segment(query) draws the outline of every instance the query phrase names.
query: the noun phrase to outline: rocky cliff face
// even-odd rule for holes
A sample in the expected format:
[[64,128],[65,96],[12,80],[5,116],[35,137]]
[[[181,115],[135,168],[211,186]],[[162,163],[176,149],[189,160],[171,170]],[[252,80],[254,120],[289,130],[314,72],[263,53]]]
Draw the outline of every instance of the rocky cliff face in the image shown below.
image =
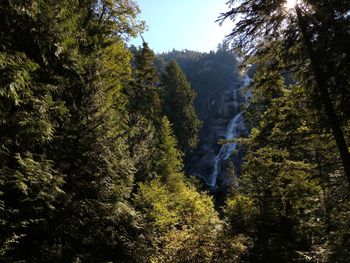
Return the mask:
[[163,64],[172,59],[175,59],[180,64],[197,95],[195,104],[196,112],[203,122],[203,126],[200,133],[200,142],[195,152],[186,161],[186,170],[187,174],[194,175],[203,180],[203,182],[213,190],[221,190],[229,183],[226,173],[226,165],[229,160],[233,161],[238,171],[241,162],[242,156],[234,154],[238,147],[236,143],[232,143],[223,145],[219,143],[220,140],[233,139],[238,137],[245,132],[244,117],[241,111],[241,105],[249,98],[249,93],[244,93],[243,90],[251,81],[251,74],[242,77],[238,72],[238,63],[235,57],[231,52],[223,50],[206,54],[189,51],[173,51],[169,53],[159,55],[158,67],[161,71]]
[[230,85],[222,94],[217,94],[216,99],[211,102],[212,107],[209,111],[208,117],[204,121],[200,136],[200,143],[189,164],[189,173],[200,178],[213,190],[224,187],[229,183],[225,172],[225,168],[228,160],[232,159],[238,169],[241,161],[239,156],[232,156],[237,148],[237,144],[233,143],[219,144],[220,140],[228,140],[236,138],[247,131],[244,125],[244,118],[241,112],[241,105],[248,99],[243,95],[243,88],[251,82],[248,76],[238,80]]
[[[174,60],[180,65],[192,87],[195,91],[197,95],[195,101],[195,107],[197,115],[201,120],[205,120],[214,111],[226,111],[221,114],[227,115],[232,107],[236,107],[232,98],[238,95],[230,91],[235,90],[233,86],[238,84],[240,77],[238,71],[238,63],[235,56],[231,52],[223,50],[218,50],[217,52],[201,53],[190,51],[174,51],[167,53],[158,55],[155,62],[160,72],[163,72],[165,66],[169,61]],[[222,99],[227,99],[227,107],[220,108],[222,104]],[[227,92],[229,93],[223,98],[222,93]]]

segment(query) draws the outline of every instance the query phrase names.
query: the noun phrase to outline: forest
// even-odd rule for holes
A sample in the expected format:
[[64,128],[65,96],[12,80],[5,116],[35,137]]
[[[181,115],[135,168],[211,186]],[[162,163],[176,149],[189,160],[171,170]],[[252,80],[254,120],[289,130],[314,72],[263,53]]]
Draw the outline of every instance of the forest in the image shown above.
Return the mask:
[[140,47],[131,45],[129,40],[145,32],[147,21],[140,20],[140,10],[135,0],[0,0],[0,262],[9,263],[45,262],[90,263],[281,263],[285,262],[346,263],[350,261],[350,0],[302,0],[293,2],[282,0],[226,0],[226,11],[217,15],[219,23],[229,20],[237,22],[231,32],[216,50],[208,53],[188,50],[155,53],[145,39]]

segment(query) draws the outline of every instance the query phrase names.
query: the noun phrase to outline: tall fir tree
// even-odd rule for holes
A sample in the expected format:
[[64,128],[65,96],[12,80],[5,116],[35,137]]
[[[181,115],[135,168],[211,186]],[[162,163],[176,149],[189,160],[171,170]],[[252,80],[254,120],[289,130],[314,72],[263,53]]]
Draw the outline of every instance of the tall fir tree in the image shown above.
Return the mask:
[[121,92],[122,86],[130,80],[130,57],[123,40],[127,35],[135,35],[139,28],[135,20],[137,9],[132,1],[67,1],[56,2],[50,1],[30,1],[24,2],[2,1],[1,6],[1,99],[1,186],[1,258],[8,261],[56,261],[62,259],[69,261],[123,260],[126,243],[124,225],[118,222],[122,220],[129,221],[128,216],[132,211],[127,202],[131,189],[133,177],[133,165],[124,136],[128,116],[125,111],[125,100]]
[[133,158],[137,169],[135,176],[136,182],[144,182],[154,177],[155,159],[156,146],[158,143],[161,114],[161,106],[158,74],[153,62],[154,60],[154,54],[145,41],[140,49],[134,49],[134,54],[132,75],[132,79],[124,90],[127,96],[128,100],[129,124],[131,128],[130,141]]
[[[344,237],[348,235],[348,210],[349,162],[348,135],[349,131],[348,112],[344,103],[349,93],[349,72],[343,67],[350,62],[346,48],[349,38],[349,32],[344,28],[349,27],[348,13],[350,6],[346,1],[300,1],[292,10],[287,10],[284,2],[252,0],[242,2],[223,15],[223,19],[241,14],[245,17],[239,21],[231,36],[234,41],[235,46],[251,55],[247,63],[257,63],[260,69],[255,79],[253,99],[246,112],[252,117],[256,109],[260,114],[251,121],[253,129],[248,140],[249,147],[243,174],[247,194],[256,203],[258,220],[255,225],[258,236],[254,254],[261,259],[270,252],[271,258],[275,257],[275,261],[298,260],[302,262],[307,258],[317,261],[330,262],[346,262],[345,258],[349,254]],[[287,72],[292,73],[295,84],[285,88],[281,76]],[[338,226],[334,226],[334,220],[339,220]],[[285,247],[284,252],[280,251],[281,246]],[[335,209],[330,208],[330,203]]]
[[[329,210],[328,203],[334,203],[335,196],[333,191],[338,191],[340,199],[345,200],[347,191],[344,182],[345,177],[339,176],[336,145],[329,131],[320,126],[320,113],[310,105],[308,96],[301,81],[288,86],[283,79],[278,58],[272,61],[268,55],[266,60],[259,57],[253,87],[253,96],[245,111],[252,129],[248,139],[243,139],[248,148],[242,175],[242,189],[227,200],[227,208],[234,226],[241,226],[245,234],[255,239],[253,248],[249,254],[249,261],[263,261],[280,262],[292,260],[303,262],[307,257],[315,261],[330,257],[335,236],[342,236],[347,230],[346,224],[347,220],[340,220],[335,235],[328,233],[330,227],[334,229],[333,220],[341,215],[346,217],[349,212],[337,205],[338,213]],[[241,209],[244,204],[250,209],[245,211]],[[348,202],[342,201],[343,205]]]
[[[1,22],[0,39],[1,43],[0,52],[0,72],[1,145],[0,177],[1,187],[1,226],[0,241],[1,259],[6,262],[12,262],[20,260],[34,260],[42,251],[48,238],[48,226],[63,195],[64,175],[56,166],[54,161],[48,156],[47,149],[54,138],[59,119],[67,113],[63,102],[56,97],[61,90],[61,75],[57,72],[62,72],[65,59],[59,60],[60,51],[69,49],[77,17],[73,10],[68,8],[68,1],[63,1],[60,5],[52,3],[34,1],[24,2],[2,1],[0,5]],[[60,17],[56,16],[58,12],[62,13]]]
[[169,120],[173,125],[174,133],[178,141],[179,148],[186,154],[196,147],[198,140],[198,134],[201,124],[196,115],[193,104],[195,94],[180,67],[175,61],[172,61],[166,66],[165,71],[162,75],[161,80],[162,95],[163,107],[165,115],[168,116]]
[[[306,0],[296,4],[294,9],[287,10],[286,1],[274,2],[276,1],[247,0],[236,6],[229,11],[222,15],[222,19],[233,18],[240,14],[245,18],[241,19],[230,35],[236,46],[248,54],[255,54],[262,57],[270,56],[271,61],[275,58],[277,52],[282,60],[281,70],[297,73],[303,78],[298,79],[304,83],[305,91],[310,97],[313,107],[318,110],[320,115],[324,116],[320,123],[324,127],[331,130],[338,149],[344,173],[347,178],[350,186],[350,156],[344,120],[347,119],[347,111],[344,107],[344,100],[339,97],[347,98],[350,92],[348,88],[349,78],[343,67],[349,63],[349,54],[344,48],[349,40],[349,34],[346,29],[349,25],[347,14],[350,8],[349,4],[342,1],[328,1],[324,3]],[[274,12],[277,15],[269,15]],[[285,47],[281,50],[279,46]]]
[[134,61],[133,78],[128,89],[126,91],[129,97],[130,108],[129,112],[134,112],[139,114],[145,116],[151,120],[159,122],[161,110],[161,104],[159,94],[159,89],[157,86],[159,83],[157,70],[154,64],[155,57],[153,51],[151,50],[146,42],[143,42],[142,47],[138,50],[136,50]]
[[161,121],[161,127],[160,136],[157,174],[158,178],[146,183],[141,184],[138,192],[135,196],[134,200],[137,210],[143,215],[145,224],[143,230],[145,238],[139,244],[143,246],[143,251],[148,251],[147,259],[156,262],[212,262],[215,241],[219,231],[218,227],[221,223],[215,210],[211,197],[204,193],[199,193],[186,179],[182,169],[182,162],[181,153],[177,148],[177,142],[167,117],[163,117]]

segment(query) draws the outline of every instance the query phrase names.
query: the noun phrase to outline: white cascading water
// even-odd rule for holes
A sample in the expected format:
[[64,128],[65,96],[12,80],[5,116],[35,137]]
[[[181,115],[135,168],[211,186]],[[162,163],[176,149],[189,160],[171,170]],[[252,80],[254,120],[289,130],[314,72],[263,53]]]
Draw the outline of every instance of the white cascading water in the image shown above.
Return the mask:
[[[252,78],[249,77],[247,73],[244,79],[243,89],[244,88],[250,86],[251,82],[253,81]],[[244,93],[244,97],[246,102],[249,101],[250,97],[251,99],[252,94],[251,90],[246,90]]]
[[[221,161],[223,160],[227,160],[235,150],[237,146],[237,142],[233,142],[231,143],[225,143],[221,148],[218,154],[215,156],[214,161],[214,169],[212,174],[210,178],[209,186],[214,187],[216,186],[217,177],[219,176],[221,169]],[[241,111],[240,113],[235,116],[229,123],[227,129],[225,139],[228,140],[236,138],[240,136],[245,129],[243,116]]]
[[246,74],[244,80],[244,85],[243,83],[244,87],[245,87],[249,86],[252,80],[249,76],[250,75]]
[[[228,159],[235,150],[237,146],[236,142],[231,143],[227,143],[222,146],[218,154],[214,158],[214,168],[209,181],[208,185],[212,187],[216,187],[217,179],[220,174],[221,170],[221,161]],[[238,113],[229,123],[227,129],[225,139],[228,140],[237,138],[246,130],[242,112]],[[243,81],[243,88],[247,87],[251,84],[252,80],[247,73]],[[250,99],[251,95],[251,91],[246,91],[244,96],[246,103]]]

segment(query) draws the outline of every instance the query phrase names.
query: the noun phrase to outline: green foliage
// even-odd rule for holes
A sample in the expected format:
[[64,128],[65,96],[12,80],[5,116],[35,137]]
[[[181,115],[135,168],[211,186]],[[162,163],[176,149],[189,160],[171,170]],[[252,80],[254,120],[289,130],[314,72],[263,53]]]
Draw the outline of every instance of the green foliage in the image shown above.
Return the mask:
[[[61,253],[70,260],[95,261],[96,259],[103,260],[114,260],[119,257],[123,259],[127,243],[119,234],[119,222],[124,218],[119,211],[126,206],[133,186],[134,165],[129,155],[129,151],[125,133],[127,121],[127,114],[125,108],[126,101],[124,96],[121,92],[123,85],[128,82],[131,71],[130,64],[130,54],[125,47],[123,42],[117,40],[104,48],[96,46],[96,50],[91,50],[89,56],[82,56],[80,62],[82,73],[81,79],[73,79],[74,86],[70,90],[65,99],[69,112],[56,133],[61,134],[53,142],[51,152],[59,167],[67,176],[65,187],[66,197],[62,207],[57,216],[62,218],[59,227],[67,226],[65,232],[56,234],[61,238],[64,245]],[[113,251],[119,250],[118,255]]]
[[254,203],[252,199],[248,196],[240,193],[236,193],[236,194],[227,198],[224,210],[225,216],[227,217],[231,226],[233,232],[244,233],[250,233],[254,225],[254,221],[257,213],[257,208]]
[[135,197],[135,203],[140,212],[144,215],[146,224],[144,229],[147,240],[150,240],[153,248],[149,249],[150,253],[147,257],[153,262],[209,262],[213,255],[214,245],[215,238],[218,232],[219,219],[214,209],[211,198],[205,194],[200,194],[191,186],[187,185],[183,179],[178,178],[178,184],[182,186],[174,189],[170,182],[162,183],[158,180],[153,181],[148,184],[141,184],[139,192]]
[[164,72],[167,64],[174,59],[177,62],[185,74],[187,79],[191,84],[192,89],[196,92],[196,96],[194,100],[194,105],[196,113],[200,120],[204,120],[210,114],[214,113],[218,108],[220,103],[218,99],[227,88],[241,80],[238,71],[238,62],[234,54],[227,49],[219,47],[216,52],[202,53],[187,50],[181,51],[174,50],[170,52],[157,55],[155,62],[159,71]]
[[28,153],[23,156],[17,153],[16,160],[16,170],[9,167],[3,167],[0,172],[2,180],[0,185],[1,201],[1,223],[0,227],[1,235],[1,252],[0,257],[11,262],[12,257],[19,259],[26,259],[24,255],[16,255],[18,252],[18,243],[31,246],[36,248],[40,241],[36,240],[30,240],[33,234],[37,235],[45,231],[45,227],[57,208],[59,199],[63,196],[62,186],[64,182],[64,176],[52,168],[52,162],[47,160],[40,156],[34,156]]
[[194,148],[198,142],[198,132],[201,124],[196,115],[193,105],[195,94],[191,89],[191,87],[184,74],[177,63],[175,61],[171,61],[167,66],[164,73],[163,72],[161,80],[162,90],[162,97],[164,112],[173,125],[174,133],[179,143],[179,148],[185,153]]
[[[211,197],[198,191],[185,178],[183,171],[182,155],[167,117],[163,117],[157,74],[153,63],[154,55],[146,43],[136,52],[133,62],[131,52],[126,48],[125,41],[129,36],[135,36],[144,26],[136,20],[138,9],[132,0],[84,1],[54,1],[35,0],[31,1],[0,1],[0,134],[0,262],[7,262],[169,262],[211,262],[225,252],[216,249],[218,236],[223,237],[221,225]],[[199,125],[193,107],[194,94],[179,67],[174,65],[168,80],[175,81],[168,87],[175,88],[176,102],[186,103],[174,109],[174,113],[180,113],[177,124],[185,120],[186,148],[195,147]],[[239,254],[243,251],[238,237],[235,248],[229,251]]]
[[214,237],[216,236],[219,220],[213,206],[211,198],[205,194],[198,193],[195,188],[191,186],[186,182],[182,171],[181,152],[176,148],[177,144],[171,129],[170,124],[166,117],[163,117],[160,135],[160,142],[158,153],[157,173],[159,178],[145,184],[140,184],[139,190],[134,199],[136,207],[144,216],[146,224],[144,228],[146,240],[150,240],[152,247],[143,250],[150,252],[147,256],[152,262],[209,262],[212,255]]
[[[256,211],[248,234],[255,239],[253,248],[249,252],[248,260],[253,261],[286,262],[345,262],[339,250],[342,245],[346,255],[347,250],[342,240],[346,232],[348,208],[344,208],[348,194],[347,184],[349,156],[347,148],[348,136],[347,110],[341,106],[344,97],[348,96],[349,89],[345,87],[350,75],[337,65],[346,65],[349,61],[344,49],[350,36],[343,26],[349,26],[349,20],[343,15],[349,11],[349,5],[338,1],[305,1],[299,2],[295,9],[287,12],[283,2],[254,0],[242,2],[223,15],[222,19],[233,18],[239,15],[243,17],[232,32],[231,36],[235,46],[247,54],[247,63],[256,63],[257,71],[254,80],[252,100],[245,110],[251,132],[249,138],[244,140],[248,148],[242,176],[243,194],[252,201]],[[286,74],[290,74],[293,79],[292,85],[286,85]],[[339,163],[340,155],[343,165]],[[338,56],[341,51],[344,57]],[[333,257],[336,253],[340,258]]]
[[[314,120],[310,118],[309,110],[301,107],[302,94],[292,91],[282,93],[282,97],[271,99],[266,110],[260,118],[258,126],[253,129],[247,142],[249,146],[248,153],[245,158],[246,162],[244,166],[243,182],[244,188],[257,210],[255,228],[258,241],[255,245],[257,250],[253,253],[261,254],[259,251],[266,251],[265,256],[272,257],[275,261],[293,258],[298,258],[296,251],[308,250],[313,246],[317,246],[321,240],[322,234],[325,229],[320,217],[324,212],[321,203],[323,199],[320,176],[317,172],[314,153],[320,150],[315,144],[315,139],[309,141],[309,133]],[[278,246],[283,246],[284,252],[278,250]],[[249,106],[255,108],[255,103]],[[260,85],[255,87],[259,89]]]
[[[279,64],[266,61],[260,57],[254,81],[252,100],[245,110],[252,130],[248,138],[242,140],[248,148],[243,167],[243,172],[241,180],[241,190],[235,192],[228,198],[225,209],[232,231],[242,233],[254,240],[253,245],[248,251],[247,255],[248,261],[260,261],[268,259],[272,262],[283,262],[291,260],[298,262],[305,262],[308,258],[315,261],[326,262],[331,254],[328,241],[332,239],[329,232],[330,221],[335,214],[344,215],[345,210],[340,209],[337,213],[330,215],[326,204],[336,196],[331,197],[329,180],[338,181],[336,189],[342,193],[345,189],[340,182],[344,177],[332,175],[337,170],[336,158],[337,154],[335,146],[330,134],[319,123],[319,115],[310,105],[303,84],[299,83],[287,86],[282,79],[282,74],[278,72]],[[337,231],[345,227],[341,226]],[[255,113],[260,113],[257,117]]]
[[[257,52],[250,62],[256,64],[257,70],[254,81],[252,101],[244,110],[251,132],[248,138],[239,140],[248,148],[242,175],[238,178],[232,163],[228,162],[227,169],[232,185],[220,218],[209,195],[199,191],[184,175],[182,157],[196,147],[200,125],[193,106],[195,94],[178,64],[172,60],[166,67],[159,81],[154,64],[163,64],[173,58],[177,59],[191,81],[201,86],[199,111],[204,116],[221,88],[237,81],[237,61],[224,44],[209,54],[186,51],[174,51],[157,59],[146,43],[132,53],[126,47],[126,39],[142,31],[144,24],[137,20],[138,8],[132,0],[53,1],[49,0],[15,1],[0,1],[0,261],[5,262],[215,262],[346,262],[349,256],[349,211],[348,192],[336,145],[327,122],[328,113],[320,101],[322,90],[317,90],[317,73],[322,72],[334,110],[339,117],[338,122],[348,139],[349,129],[348,99],[349,95],[348,18],[349,5],[338,1],[321,2],[307,1],[301,4],[304,20],[308,22],[314,51],[320,56],[320,62],[316,64],[298,27],[297,19],[283,11],[282,2],[253,0],[244,2],[224,16],[250,11],[250,17],[239,22],[233,33],[244,47]],[[286,76],[292,71],[293,85],[286,85]]]
[[[343,120],[347,110],[339,105],[343,104],[341,97],[348,97],[349,89],[345,88],[349,78],[348,74],[343,72],[343,67],[335,69],[335,65],[344,65],[350,62],[345,51],[342,58],[338,50],[343,50],[350,36],[343,26],[349,26],[349,22],[345,15],[350,8],[348,4],[332,1],[325,3],[318,3],[314,1],[304,1],[297,4],[291,12],[287,12],[283,2],[268,1],[262,4],[261,0],[253,0],[244,2],[223,15],[221,19],[232,18],[238,15],[249,13],[250,18],[241,20],[239,24],[233,31],[231,36],[235,41],[235,45],[250,54],[255,54],[258,59],[263,59],[266,64],[278,65],[280,73],[291,72],[295,73],[310,101],[308,105],[318,112],[322,117],[319,121],[319,125],[332,131],[342,162],[344,172],[350,183],[350,154]],[[269,16],[273,10],[276,16]],[[340,92],[338,87],[342,87]]]
[[173,187],[176,187],[178,179],[183,179],[182,171],[183,167],[182,160],[182,154],[177,148],[177,143],[176,139],[173,134],[170,122],[168,121],[167,117],[162,117],[162,124],[160,132],[160,139],[158,151],[157,162],[157,166],[156,170],[162,181],[166,182],[166,181],[170,183]]
[[120,91],[131,78],[130,54],[122,38],[136,34],[140,28],[135,18],[138,11],[133,1],[58,1],[1,1],[1,9],[0,83],[1,161],[1,191],[1,254],[3,260],[11,262],[22,260],[30,262],[55,261],[62,257],[68,262],[78,261],[91,262],[98,260],[122,260],[129,255],[128,235],[123,234],[127,228],[133,229],[137,216],[127,202],[132,188],[134,168],[124,134],[127,128],[126,98]]
[[135,67],[133,71],[134,76],[126,92],[129,98],[129,104],[130,112],[134,112],[147,117],[155,123],[159,120],[161,111],[161,104],[159,96],[159,89],[156,87],[159,81],[158,78],[157,71],[153,63],[154,59],[154,55],[153,51],[149,48],[147,43],[144,42],[142,48],[136,51],[135,57],[134,59]]
[[156,162],[156,145],[158,144],[159,130],[161,118],[161,112],[160,91],[158,87],[158,77],[156,69],[153,63],[154,57],[153,51],[149,48],[147,43],[143,43],[143,47],[138,50],[134,48],[134,67],[132,73],[133,76],[129,84],[124,90],[128,98],[129,125],[133,128],[130,137],[130,144],[133,158],[137,170],[135,174],[135,178],[136,182],[143,182],[148,181],[154,177]]
[[222,231],[222,233],[217,239],[215,247],[215,253],[212,262],[219,263],[234,263],[245,262],[245,256],[251,245],[251,240],[246,236],[242,234],[233,234],[229,231],[225,230],[227,231]]

